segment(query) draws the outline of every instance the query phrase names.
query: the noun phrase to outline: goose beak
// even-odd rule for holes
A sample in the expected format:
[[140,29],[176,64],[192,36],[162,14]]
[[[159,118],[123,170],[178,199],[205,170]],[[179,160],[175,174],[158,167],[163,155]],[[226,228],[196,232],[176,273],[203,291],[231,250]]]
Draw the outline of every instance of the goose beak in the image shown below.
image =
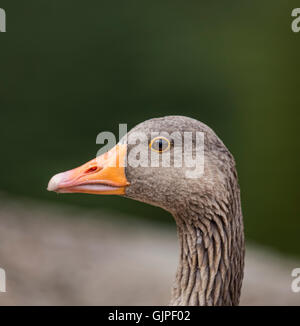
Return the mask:
[[116,194],[120,195],[125,194],[125,188],[129,185],[125,173],[125,162],[127,150],[127,146],[123,144],[121,145],[116,145],[113,149],[98,157],[75,169],[60,173],[52,177],[48,185],[48,190],[60,193],[78,193],[101,194]]

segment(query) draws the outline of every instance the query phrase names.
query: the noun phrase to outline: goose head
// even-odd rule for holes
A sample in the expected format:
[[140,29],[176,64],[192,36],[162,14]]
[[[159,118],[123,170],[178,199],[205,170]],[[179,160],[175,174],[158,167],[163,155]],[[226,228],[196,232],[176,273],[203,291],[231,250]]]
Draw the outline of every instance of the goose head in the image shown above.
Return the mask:
[[181,116],[168,116],[148,120],[139,124],[124,136],[116,146],[109,151],[77,168],[55,175],[48,184],[48,190],[63,193],[116,194],[163,208],[173,215],[177,225],[180,248],[180,259],[172,294],[171,305],[235,305],[239,303],[240,290],[243,276],[244,252],[243,224],[240,203],[240,196],[234,159],[223,143],[209,127],[197,120]]

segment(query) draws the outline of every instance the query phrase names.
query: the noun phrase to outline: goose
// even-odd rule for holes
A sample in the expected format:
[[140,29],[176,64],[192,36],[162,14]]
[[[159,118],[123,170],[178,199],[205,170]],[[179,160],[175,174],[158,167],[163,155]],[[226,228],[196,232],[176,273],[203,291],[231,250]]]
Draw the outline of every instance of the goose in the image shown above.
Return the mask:
[[[172,214],[176,223],[180,251],[178,268],[172,290],[170,305],[179,306],[202,306],[239,305],[244,269],[244,256],[245,252],[243,219],[241,207],[240,192],[235,162],[233,156],[212,129],[198,120],[183,116],[167,116],[148,120],[139,124],[130,131],[112,149],[79,167],[56,175],[49,181],[48,190],[63,193],[116,194],[163,208]],[[196,132],[203,136],[203,158],[202,172],[196,177],[189,177],[188,173],[191,169],[183,158],[181,166],[174,166],[176,155],[182,157],[189,151],[189,147],[177,146],[176,140],[183,139],[185,134],[192,134],[192,147],[196,144]],[[145,145],[145,160],[141,159],[141,154],[136,151],[137,144],[128,141],[132,135],[145,135],[139,141],[139,145]],[[168,152],[171,164],[163,167],[162,158]],[[128,164],[130,155],[140,159],[140,164]],[[152,154],[158,159],[159,165],[143,164],[152,161]],[[176,152],[176,148],[184,148],[182,151]]]

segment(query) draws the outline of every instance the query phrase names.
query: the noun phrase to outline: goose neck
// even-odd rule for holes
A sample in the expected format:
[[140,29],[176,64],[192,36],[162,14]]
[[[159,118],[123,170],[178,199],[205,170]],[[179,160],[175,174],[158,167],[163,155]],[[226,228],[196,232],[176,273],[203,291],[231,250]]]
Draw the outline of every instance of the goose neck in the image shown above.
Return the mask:
[[187,212],[182,216],[178,215],[174,216],[177,223],[177,227],[180,249],[180,257],[172,294],[171,305],[198,305],[202,306],[211,305],[238,305],[243,276],[244,260],[244,242],[242,218],[240,210],[237,210],[234,216],[213,214],[200,216],[191,211],[187,219]]

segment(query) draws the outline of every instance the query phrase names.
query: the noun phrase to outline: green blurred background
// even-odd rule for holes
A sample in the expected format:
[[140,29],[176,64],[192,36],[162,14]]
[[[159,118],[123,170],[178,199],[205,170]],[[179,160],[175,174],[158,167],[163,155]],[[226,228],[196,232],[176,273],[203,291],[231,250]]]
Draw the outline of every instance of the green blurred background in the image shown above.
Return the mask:
[[239,174],[247,239],[269,246],[287,253],[300,256],[299,179],[299,138],[298,134],[299,116],[299,75],[300,35],[291,31],[291,10],[298,6],[297,1],[270,0],[266,1],[189,1],[161,1],[37,0],[15,1],[7,0],[0,3],[7,13],[7,33],[0,33],[0,80],[1,138],[0,189],[18,198],[31,197],[37,200],[116,210],[164,223],[172,223],[169,214],[159,209],[123,198],[82,195],[57,196],[46,191],[47,182],[53,174],[72,168],[94,157],[99,148],[95,141],[98,133],[102,131],[118,132],[118,123],[128,123],[129,128],[149,118],[173,114],[191,116],[204,122],[214,129],[235,156]]

